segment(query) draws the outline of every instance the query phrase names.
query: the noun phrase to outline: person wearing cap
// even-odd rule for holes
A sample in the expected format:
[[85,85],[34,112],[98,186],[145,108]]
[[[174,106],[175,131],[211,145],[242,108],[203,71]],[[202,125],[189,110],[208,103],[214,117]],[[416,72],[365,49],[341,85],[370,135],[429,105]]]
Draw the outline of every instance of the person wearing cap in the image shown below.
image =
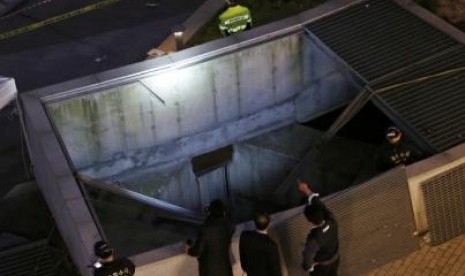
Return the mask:
[[279,254],[278,246],[271,238],[268,233],[268,231],[270,224],[270,218],[268,214],[264,213],[258,213],[254,215],[254,223],[256,227],[256,231],[244,231],[241,233],[239,245],[240,260],[242,269],[247,273],[247,276],[282,276]]
[[228,221],[226,217],[226,209],[222,201],[218,199],[214,199],[206,209],[207,213],[207,217],[204,223],[196,241],[194,242],[187,241],[185,244],[185,250],[188,255],[198,258],[200,276],[233,276],[229,252],[232,236],[234,232],[234,227]]
[[379,170],[386,170],[397,166],[402,164],[404,165],[408,165],[420,159],[422,155],[418,148],[416,147],[405,138],[401,130],[395,126],[391,126],[387,128],[385,135],[386,142],[382,145],[378,154],[378,159],[377,161]]
[[220,31],[223,35],[227,36],[231,34],[251,28],[252,24],[252,19],[250,11],[248,8],[238,4],[237,0],[226,0],[227,7],[225,11],[219,15],[219,27]]
[[98,256],[98,261],[95,265],[94,276],[111,276],[115,275],[122,276],[130,276],[134,275],[135,271],[135,266],[133,262],[126,258],[117,258],[115,257],[113,248],[105,241],[99,241],[94,244],[94,251],[97,258]]
[[308,184],[299,180],[298,185],[299,191],[306,195],[308,201],[304,210],[304,214],[307,220],[313,225],[307,237],[305,247],[302,253],[302,267],[310,276],[336,276],[339,264],[339,251],[338,224],[334,215],[324,204],[319,198],[318,194],[313,192]]

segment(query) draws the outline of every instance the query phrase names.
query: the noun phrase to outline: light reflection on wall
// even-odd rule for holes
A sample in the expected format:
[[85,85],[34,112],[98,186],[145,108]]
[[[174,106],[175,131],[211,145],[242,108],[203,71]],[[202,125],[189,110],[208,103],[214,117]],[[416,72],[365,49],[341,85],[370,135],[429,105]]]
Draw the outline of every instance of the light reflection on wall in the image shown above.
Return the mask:
[[[125,158],[123,167],[137,167],[143,165],[145,153],[150,154],[147,149],[186,136],[217,128],[226,122],[230,122],[284,102],[303,90],[302,78],[306,74],[302,64],[301,38],[296,34],[190,66],[144,76],[132,83],[127,83],[102,91],[98,91],[76,98],[50,104],[47,106],[55,125],[58,129],[74,165],[78,169],[98,165],[104,162]],[[293,69],[276,75],[277,61],[280,67]]]

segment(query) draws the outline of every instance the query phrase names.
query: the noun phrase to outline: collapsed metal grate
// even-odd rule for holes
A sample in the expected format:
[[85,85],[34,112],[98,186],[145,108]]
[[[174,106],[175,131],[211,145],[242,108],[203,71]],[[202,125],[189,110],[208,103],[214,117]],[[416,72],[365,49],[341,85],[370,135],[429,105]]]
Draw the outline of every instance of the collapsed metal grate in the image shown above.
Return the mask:
[[339,57],[365,79],[370,87],[376,94],[372,101],[395,123],[402,127],[407,135],[426,152],[431,153],[444,151],[465,141],[465,124],[462,124],[465,113],[463,106],[465,102],[465,47],[460,43],[429,22],[420,18],[394,1],[382,0],[366,0],[353,5],[339,12],[334,13],[306,25],[305,28],[319,41],[329,48],[329,53]]
[[4,251],[0,252],[0,275],[19,276],[28,276],[32,275],[39,276],[50,276],[57,275],[57,265],[63,260],[54,256],[52,248],[44,241],[39,241],[29,244],[20,246]]
[[461,165],[441,174],[436,176],[422,183],[426,213],[430,235],[432,245],[438,245],[460,235],[465,234],[465,165]]
[[401,7],[395,1],[383,0],[367,0],[359,3],[341,11],[322,18],[305,26],[313,34],[342,59],[363,76],[366,80],[371,81],[399,69],[410,65],[418,61],[457,45],[453,39]]
[[461,46],[448,52],[415,65],[403,71],[393,75],[373,87],[380,101],[390,108],[386,110],[392,110],[420,136],[436,152],[444,151],[465,141],[465,123],[463,125],[465,97],[464,91],[465,87],[465,47]]
[[[363,184],[337,194],[324,200],[333,211],[338,219],[340,231],[339,233],[341,258],[340,275],[361,275],[393,260],[398,259],[410,253],[419,249],[419,243],[413,235],[414,229],[413,213],[408,188],[407,178],[403,167],[399,167]],[[305,275],[301,268],[301,252],[309,229],[309,225],[304,216],[299,214],[278,225],[274,230],[279,240],[281,249],[290,275]]]

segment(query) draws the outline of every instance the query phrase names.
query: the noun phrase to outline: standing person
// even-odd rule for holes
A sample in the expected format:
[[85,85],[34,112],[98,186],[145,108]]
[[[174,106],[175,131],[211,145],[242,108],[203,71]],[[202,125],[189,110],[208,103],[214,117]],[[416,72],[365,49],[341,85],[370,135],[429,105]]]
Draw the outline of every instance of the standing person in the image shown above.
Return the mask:
[[402,132],[398,127],[392,126],[387,129],[385,134],[386,142],[382,145],[378,154],[378,158],[377,163],[379,170],[385,170],[390,169],[400,164],[407,165],[419,160],[422,156],[421,152],[409,141],[404,137]]
[[211,202],[207,209],[207,217],[197,240],[192,244],[189,240],[185,244],[186,253],[197,258],[199,263],[199,276],[233,276],[229,252],[232,236],[235,228],[226,220],[226,210],[222,200],[216,199]]
[[247,273],[247,276],[282,276],[278,247],[268,234],[268,230],[270,225],[270,218],[268,214],[264,213],[259,213],[254,216],[254,222],[256,227],[256,231],[244,231],[241,233],[239,246],[241,266],[243,270]]
[[99,241],[94,244],[94,250],[95,254],[98,258],[98,262],[96,263],[94,272],[94,276],[111,276],[115,275],[122,276],[133,276],[135,273],[135,266],[133,262],[126,258],[117,258],[115,257],[113,248],[109,244],[104,241]]
[[225,11],[219,15],[219,28],[221,33],[226,36],[243,30],[250,29],[252,25],[252,19],[250,11],[248,8],[238,4],[237,0],[226,0],[227,7]]
[[307,219],[313,226],[312,228],[307,236],[305,247],[302,253],[303,261],[303,269],[308,272],[310,276],[336,276],[339,263],[339,255],[338,251],[339,247],[338,236],[338,225],[334,215],[324,204],[319,198],[317,193],[313,192],[307,183],[299,181],[299,190],[308,197],[308,203],[305,207],[304,214]]

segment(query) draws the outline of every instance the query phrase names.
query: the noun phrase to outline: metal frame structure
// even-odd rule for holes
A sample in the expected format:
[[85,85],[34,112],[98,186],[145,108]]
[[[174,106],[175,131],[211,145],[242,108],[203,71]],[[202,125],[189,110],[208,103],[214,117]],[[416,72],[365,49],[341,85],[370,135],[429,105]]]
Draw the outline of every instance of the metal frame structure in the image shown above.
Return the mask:
[[[349,0],[341,0],[325,4],[318,8],[304,13],[297,17],[292,17],[234,36],[229,37],[155,59],[92,75],[63,83],[50,86],[21,94],[19,98],[21,120],[27,137],[29,150],[33,164],[34,174],[51,211],[54,215],[59,229],[70,251],[71,255],[82,275],[90,275],[88,265],[92,257],[92,246],[94,242],[104,236],[93,214],[92,209],[87,203],[84,189],[76,180],[74,167],[52,122],[49,117],[46,106],[50,103],[54,103],[92,93],[97,93],[101,90],[137,81],[139,77],[188,66],[275,39],[302,31],[302,26],[324,14],[340,9],[354,2]],[[149,261],[145,257],[142,264]]]
[[[369,2],[361,1],[340,0],[330,1],[315,9],[303,13],[297,16],[286,19],[236,35],[147,61],[92,75],[82,78],[21,94],[19,103],[21,119],[28,143],[29,150],[33,164],[34,174],[51,211],[54,215],[59,229],[82,275],[91,275],[87,267],[92,257],[92,246],[94,242],[104,236],[93,214],[92,209],[87,203],[85,193],[75,177],[75,169],[50,118],[46,108],[47,104],[59,102],[92,93],[96,93],[109,88],[135,82],[140,78],[167,71],[183,68],[280,38],[291,35],[305,32],[304,27],[310,23],[345,9],[353,4]],[[158,260],[154,256],[136,261],[141,265]],[[391,110],[382,109],[401,125],[402,121]],[[341,118],[333,130],[336,131],[348,118]],[[354,115],[354,110],[349,110],[345,113],[348,117]],[[348,71],[344,66],[340,66],[344,71]],[[166,257],[167,253],[157,254]],[[312,32],[311,37],[318,37]],[[349,63],[349,70],[353,73]],[[361,104],[356,101],[355,106]]]

